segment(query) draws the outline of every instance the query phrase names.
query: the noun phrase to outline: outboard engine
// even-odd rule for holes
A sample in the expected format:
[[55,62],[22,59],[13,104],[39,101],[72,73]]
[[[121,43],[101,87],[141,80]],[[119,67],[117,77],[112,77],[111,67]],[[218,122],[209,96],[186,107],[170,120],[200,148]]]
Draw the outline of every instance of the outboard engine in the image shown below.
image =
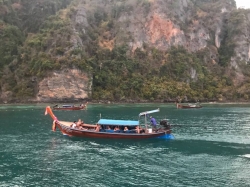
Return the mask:
[[160,121],[160,125],[164,127],[162,128],[169,130],[167,129],[171,129],[171,125],[170,124],[167,120],[168,119],[164,119]]

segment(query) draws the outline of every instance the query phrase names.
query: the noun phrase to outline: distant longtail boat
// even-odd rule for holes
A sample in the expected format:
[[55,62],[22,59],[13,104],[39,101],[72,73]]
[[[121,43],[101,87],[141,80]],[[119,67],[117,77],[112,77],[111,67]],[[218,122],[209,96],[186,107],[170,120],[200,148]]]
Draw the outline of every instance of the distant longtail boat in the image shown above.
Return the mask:
[[67,110],[65,111],[72,110],[83,110],[87,108],[87,106],[88,102],[85,104],[80,104],[80,106],[70,105],[65,105],[59,106],[57,105],[53,106],[53,110]]
[[177,109],[196,109],[201,108],[203,107],[199,104],[198,103],[194,104],[189,104],[185,105],[177,103],[176,104]]

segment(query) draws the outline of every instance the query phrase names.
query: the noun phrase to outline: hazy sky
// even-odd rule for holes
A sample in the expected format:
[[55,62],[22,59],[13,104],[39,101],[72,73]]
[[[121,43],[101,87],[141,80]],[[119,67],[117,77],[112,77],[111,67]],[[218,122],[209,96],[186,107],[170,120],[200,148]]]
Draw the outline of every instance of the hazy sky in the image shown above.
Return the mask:
[[237,7],[248,8],[250,8],[250,0],[236,0],[236,3]]

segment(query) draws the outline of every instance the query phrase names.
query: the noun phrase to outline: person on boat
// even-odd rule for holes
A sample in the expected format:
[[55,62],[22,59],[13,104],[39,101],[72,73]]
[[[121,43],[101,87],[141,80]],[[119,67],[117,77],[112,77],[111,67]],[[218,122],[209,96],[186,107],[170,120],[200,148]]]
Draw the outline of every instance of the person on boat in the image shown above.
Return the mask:
[[80,104],[81,109],[82,108],[85,108],[86,107],[88,102],[86,104],[82,104],[84,103]]
[[79,119],[76,124],[76,128],[82,130],[83,130],[82,124],[83,126],[84,122],[80,119]]
[[150,118],[150,122],[152,126],[153,129],[156,130],[156,127],[157,123],[155,119],[155,117],[154,119],[151,115]]
[[136,129],[136,133],[140,133],[141,131],[140,127],[138,126],[136,126],[135,131]]
[[77,122],[77,125],[80,126],[81,126],[83,122],[80,118]]
[[128,131],[128,127],[126,125],[124,128],[124,131]]
[[98,123],[95,130],[97,132],[99,132],[101,128],[101,127]]
[[114,131],[120,131],[120,129],[117,125],[114,129]]
[[74,121],[71,125],[70,127],[72,128],[76,128],[77,124],[76,126],[76,121]]

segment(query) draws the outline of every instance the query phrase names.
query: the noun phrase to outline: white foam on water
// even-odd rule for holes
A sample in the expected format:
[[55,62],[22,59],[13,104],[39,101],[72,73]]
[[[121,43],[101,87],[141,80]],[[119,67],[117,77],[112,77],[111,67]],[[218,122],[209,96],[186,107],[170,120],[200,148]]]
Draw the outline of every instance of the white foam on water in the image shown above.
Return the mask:
[[99,144],[94,142],[90,142],[90,144],[96,146],[101,145]]
[[242,157],[249,158],[250,158],[250,154],[244,154],[246,155],[242,155]]

